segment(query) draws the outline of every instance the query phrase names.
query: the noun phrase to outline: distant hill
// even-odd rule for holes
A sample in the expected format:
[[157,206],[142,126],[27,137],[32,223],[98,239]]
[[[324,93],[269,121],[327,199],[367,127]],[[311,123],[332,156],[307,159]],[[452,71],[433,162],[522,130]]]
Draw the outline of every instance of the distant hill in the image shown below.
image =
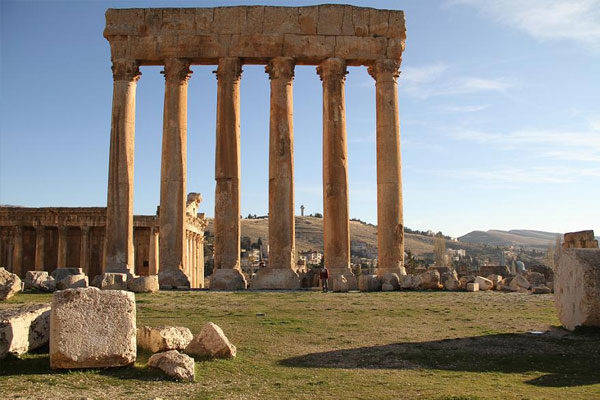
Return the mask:
[[529,230],[511,230],[507,231],[497,230],[490,230],[486,231],[473,231],[457,239],[462,242],[482,244],[494,246],[521,246],[527,248],[546,249],[550,243],[554,243],[557,236],[562,234],[558,233]]

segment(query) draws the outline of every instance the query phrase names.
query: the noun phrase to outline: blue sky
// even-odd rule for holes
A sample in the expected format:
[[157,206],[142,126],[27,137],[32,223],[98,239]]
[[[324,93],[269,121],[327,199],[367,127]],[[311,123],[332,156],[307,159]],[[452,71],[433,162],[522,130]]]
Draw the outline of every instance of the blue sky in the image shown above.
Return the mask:
[[[600,0],[545,0],[347,1],[348,4],[405,10],[408,36],[399,81],[405,225],[414,229],[435,230],[458,236],[475,229],[533,229],[562,232],[584,229],[600,229]],[[1,1],[0,13],[0,204],[31,206],[104,206],[106,202],[112,83],[108,42],[102,37],[106,7],[208,7],[222,5],[314,5],[318,1],[229,1],[84,1]],[[351,67],[346,86],[351,217],[376,223],[375,117],[374,83],[364,67]],[[262,66],[244,66],[241,88],[242,173],[242,215],[268,213],[268,154],[269,82]],[[296,67],[294,102],[296,210],[304,203],[307,213],[322,212],[321,84],[313,66]],[[143,67],[137,93],[135,164],[135,213],[153,214],[159,201],[160,158],[164,80],[158,67]],[[202,211],[214,215],[214,171],[216,84],[212,66],[194,66],[189,86],[188,123],[188,190],[203,193]]]

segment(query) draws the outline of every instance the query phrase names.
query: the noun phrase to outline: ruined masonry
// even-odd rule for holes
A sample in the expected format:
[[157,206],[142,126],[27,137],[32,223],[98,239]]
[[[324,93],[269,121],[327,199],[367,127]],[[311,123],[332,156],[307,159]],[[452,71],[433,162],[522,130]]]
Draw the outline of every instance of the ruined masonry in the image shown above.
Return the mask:
[[110,42],[114,84],[109,165],[106,237],[106,272],[126,272],[133,264],[133,170],[136,84],[140,76],[139,67],[145,65],[164,65],[165,86],[159,226],[160,238],[160,276],[184,277],[186,246],[184,225],[186,182],[187,89],[193,64],[217,65],[216,76],[218,81],[215,180],[215,271],[212,278],[215,282],[238,282],[231,289],[240,289],[246,286],[240,267],[240,81],[243,64],[264,64],[271,83],[269,166],[269,223],[270,263],[262,283],[259,275],[253,287],[294,288],[298,285],[297,276],[292,269],[295,264],[292,95],[294,65],[316,65],[323,87],[323,187],[325,259],[332,276],[351,276],[348,207],[348,181],[344,83],[348,66],[366,66],[376,85],[377,186],[379,274],[400,273],[403,267],[404,246],[397,80],[405,38],[404,12],[339,5],[321,5],[306,7],[273,7],[263,6],[167,9],[108,9],[104,37]]

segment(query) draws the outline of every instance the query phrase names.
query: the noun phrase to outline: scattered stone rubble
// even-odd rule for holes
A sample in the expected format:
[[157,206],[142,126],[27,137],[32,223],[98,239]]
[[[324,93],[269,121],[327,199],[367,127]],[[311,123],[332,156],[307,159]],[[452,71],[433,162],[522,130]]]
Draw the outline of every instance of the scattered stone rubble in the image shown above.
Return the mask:
[[5,300],[10,298],[20,291],[21,291],[21,280],[17,275],[7,271],[3,268],[0,268],[0,301]]
[[144,326],[137,329],[137,344],[139,348],[155,353],[171,350],[184,350],[193,339],[193,335],[189,329],[185,327],[166,326],[154,327]]
[[179,380],[183,380],[193,382],[195,378],[195,366],[193,358],[176,350],[169,350],[169,351],[153,354],[148,361],[148,366],[151,367],[160,369],[169,376]]
[[19,357],[25,353],[43,346],[48,343],[50,334],[50,304],[27,304],[16,308],[0,310],[0,360],[9,354]]

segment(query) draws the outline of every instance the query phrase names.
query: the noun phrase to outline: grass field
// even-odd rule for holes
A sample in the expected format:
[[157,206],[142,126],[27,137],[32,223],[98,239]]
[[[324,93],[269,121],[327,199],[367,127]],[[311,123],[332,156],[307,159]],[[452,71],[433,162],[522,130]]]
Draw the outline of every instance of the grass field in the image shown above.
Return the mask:
[[[392,292],[339,294],[312,292],[218,292],[192,291],[137,295],[138,325],[184,325],[196,333],[207,320],[221,326],[238,349],[238,357],[232,360],[196,362],[196,383],[179,383],[166,378],[159,371],[145,368],[149,354],[140,353],[135,367],[100,370],[50,371],[47,353],[31,354],[20,360],[0,360],[0,398],[76,399],[80,398],[187,399],[410,399],[600,399],[600,333],[569,333],[559,328],[551,296],[490,292]],[[20,294],[0,305],[6,307],[17,303],[50,301],[51,295]]]

